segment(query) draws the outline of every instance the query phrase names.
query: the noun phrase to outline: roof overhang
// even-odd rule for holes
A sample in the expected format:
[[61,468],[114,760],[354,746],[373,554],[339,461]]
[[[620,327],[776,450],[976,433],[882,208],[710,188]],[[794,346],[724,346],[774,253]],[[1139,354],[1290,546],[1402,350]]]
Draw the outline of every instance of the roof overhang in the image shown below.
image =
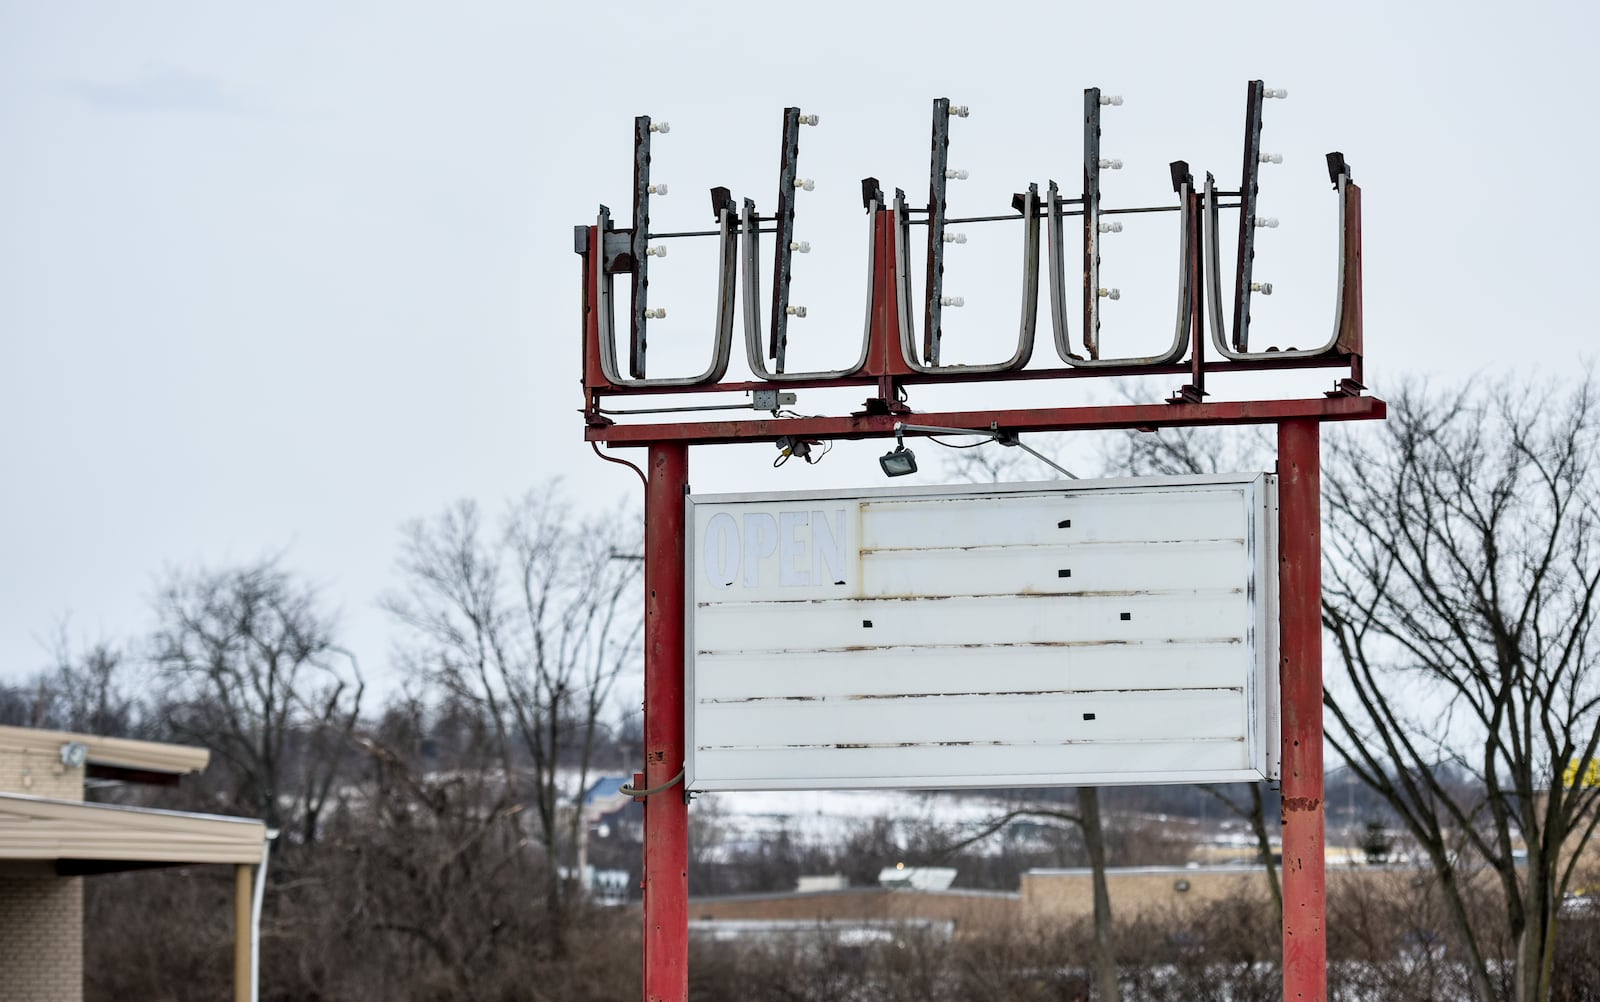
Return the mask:
[[141,781],[172,782],[170,778],[204,770],[209,760],[210,752],[202,748],[158,742],[106,737],[81,733],[0,725],[0,752],[15,751],[58,756],[65,745],[82,744],[87,752],[86,764],[90,775],[102,775],[108,778],[144,777]]
[[266,826],[260,820],[53,799],[18,794],[0,793],[0,864],[52,864],[56,873],[94,873],[170,865],[259,863],[267,836]]

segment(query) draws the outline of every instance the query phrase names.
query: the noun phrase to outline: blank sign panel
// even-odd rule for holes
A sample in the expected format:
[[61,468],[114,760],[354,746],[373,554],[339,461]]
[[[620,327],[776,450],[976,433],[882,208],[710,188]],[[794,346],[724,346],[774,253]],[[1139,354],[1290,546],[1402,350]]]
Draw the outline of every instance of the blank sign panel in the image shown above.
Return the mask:
[[936,788],[1248,781],[1276,777],[1278,720],[1276,676],[1275,483],[1268,475],[1244,475],[689,498],[687,648],[687,782],[692,791],[873,787]]

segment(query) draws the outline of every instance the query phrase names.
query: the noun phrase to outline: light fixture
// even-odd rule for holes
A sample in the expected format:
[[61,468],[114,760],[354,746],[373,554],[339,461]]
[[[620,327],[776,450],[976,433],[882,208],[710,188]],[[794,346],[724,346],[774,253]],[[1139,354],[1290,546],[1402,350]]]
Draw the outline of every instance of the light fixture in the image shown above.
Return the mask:
[[917,472],[918,469],[914,453],[902,444],[880,457],[880,465],[886,476],[893,477],[902,476]]
[[63,744],[60,750],[60,760],[67,768],[74,769],[81,768],[87,763],[88,751],[87,745],[81,742],[68,742]]
[[914,452],[905,447],[903,441],[903,435],[906,425],[897,422],[895,426],[896,448],[880,457],[880,466],[887,477],[898,477],[917,472],[918,468]]

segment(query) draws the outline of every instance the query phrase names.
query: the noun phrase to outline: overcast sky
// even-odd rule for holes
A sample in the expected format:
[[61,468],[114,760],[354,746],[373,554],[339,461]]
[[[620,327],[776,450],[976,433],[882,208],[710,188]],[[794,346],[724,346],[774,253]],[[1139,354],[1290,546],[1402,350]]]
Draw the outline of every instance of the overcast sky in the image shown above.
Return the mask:
[[[857,180],[870,174],[918,199],[925,192],[930,98],[947,95],[973,112],[953,126],[952,164],[972,171],[951,195],[960,212],[1006,212],[1012,192],[1056,177],[1071,193],[1079,173],[1081,89],[1094,84],[1127,100],[1106,115],[1104,151],[1128,165],[1105,185],[1112,204],[1168,202],[1167,161],[1181,158],[1236,185],[1245,81],[1258,76],[1291,96],[1268,105],[1264,148],[1286,157],[1263,177],[1263,210],[1284,224],[1264,235],[1256,270],[1278,293],[1255,311],[1258,336],[1277,344],[1320,342],[1332,320],[1334,209],[1321,154],[1343,150],[1365,192],[1365,309],[1370,380],[1379,392],[1409,374],[1451,378],[1517,366],[1562,375],[1592,358],[1596,216],[1591,165],[1599,19],[1592,4],[984,4],[30,3],[0,1],[0,675],[14,681],[48,662],[42,643],[65,618],[75,638],[128,641],[149,627],[148,602],[164,567],[221,566],[275,553],[323,589],[370,674],[385,680],[392,629],[375,600],[391,584],[399,525],[466,496],[490,507],[558,475],[581,504],[609,507],[639,484],[581,443],[577,264],[571,234],[605,201],[628,223],[632,116],[648,112],[673,126],[655,145],[654,175],[673,189],[653,210],[656,229],[704,227],[712,184],[772,207],[781,109],[795,103],[823,120],[803,135],[801,172],[818,183],[800,202],[798,234],[816,249],[797,266],[795,299],[811,310],[791,331],[800,365],[840,363],[860,336],[864,227]],[[1104,281],[1124,291],[1105,321],[1110,351],[1163,341],[1171,328],[1172,217],[1149,217],[1107,245]],[[950,323],[952,352],[1005,356],[1017,316],[1015,229],[1003,229],[951,249],[947,287],[969,303]],[[855,446],[814,467],[771,468],[769,446],[697,451],[691,470],[697,491],[880,485],[872,447]],[[663,363],[693,362],[712,311],[707,249],[683,247],[652,268],[652,299],[673,317],[651,333]],[[1322,387],[1316,377],[1218,390],[1275,397]],[[1071,403],[1092,392],[1082,380],[1028,392]],[[800,410],[839,413],[852,402],[818,395]]]

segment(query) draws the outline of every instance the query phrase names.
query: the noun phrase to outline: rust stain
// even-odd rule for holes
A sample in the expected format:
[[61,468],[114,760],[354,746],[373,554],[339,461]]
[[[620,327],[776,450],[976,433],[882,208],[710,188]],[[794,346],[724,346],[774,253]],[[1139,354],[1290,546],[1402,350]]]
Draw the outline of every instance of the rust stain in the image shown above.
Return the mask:
[[1164,588],[1101,590],[1090,589],[1041,591],[1030,585],[1021,585],[1018,590],[949,594],[889,594],[840,597],[836,596],[805,598],[775,598],[756,600],[705,600],[696,602],[696,607],[702,609],[748,606],[795,605],[844,606],[891,602],[927,602],[966,599],[990,599],[1019,597],[1040,598],[1170,597],[1181,600],[1187,598],[1246,594],[1247,589],[1242,587],[1220,588]]
[[1244,690],[1239,686],[1201,686],[1195,687],[1174,686],[1170,687],[1134,687],[1010,690],[974,690],[923,692],[897,692],[844,694],[782,695],[710,697],[698,701],[703,705],[742,704],[781,701],[804,702],[902,700],[912,699],[1075,696],[1089,696],[1123,694],[1196,693],[1202,692],[1240,694]]
[[910,651],[1012,649],[1055,649],[1136,646],[1205,646],[1242,644],[1246,638],[1237,636],[1154,639],[1125,639],[1112,638],[1088,640],[942,643],[927,644],[886,642],[874,645],[853,645],[805,648],[755,648],[699,649],[697,655],[722,657],[743,656]]

